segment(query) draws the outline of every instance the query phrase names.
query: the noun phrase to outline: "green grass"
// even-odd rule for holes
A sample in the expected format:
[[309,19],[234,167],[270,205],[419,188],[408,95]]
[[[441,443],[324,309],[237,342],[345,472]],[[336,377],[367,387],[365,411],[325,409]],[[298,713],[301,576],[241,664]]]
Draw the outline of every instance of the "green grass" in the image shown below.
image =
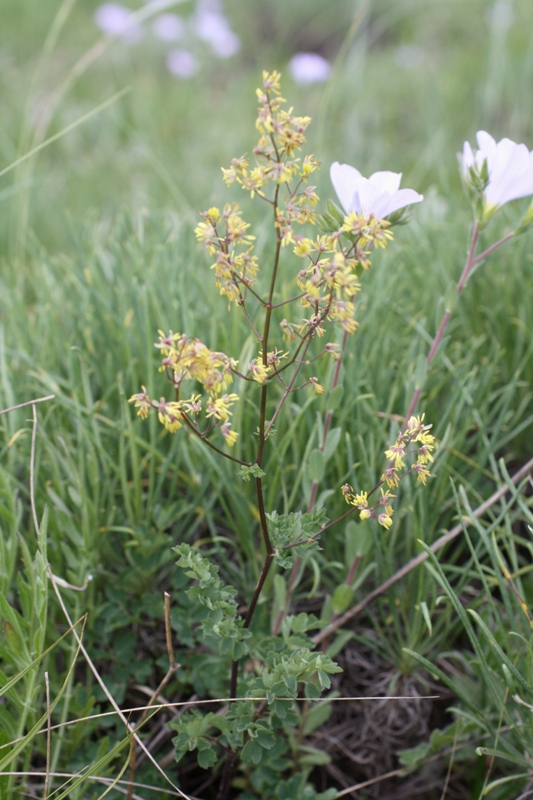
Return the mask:
[[[0,654],[2,678],[9,679],[56,642],[67,626],[45,575],[45,557],[56,575],[85,591],[62,590],[73,620],[88,614],[83,639],[117,702],[131,707],[147,700],[135,686],[156,686],[166,669],[161,592],[172,591],[174,628],[183,665],[169,691],[175,697],[224,694],[214,663],[187,653],[188,612],[179,602],[186,583],[176,570],[172,546],[189,540],[214,557],[244,605],[249,601],[260,570],[254,488],[236,477],[236,466],[221,460],[181,432],[166,435],[155,419],[140,421],[126,401],[143,383],[156,398],[167,390],[153,347],[158,329],[184,330],[246,363],[253,348],[243,321],[215,294],[208,262],[193,236],[198,210],[227,199],[241,201],[257,228],[259,248],[266,262],[271,254],[266,224],[236,188],[224,189],[219,167],[254,146],[254,90],[263,68],[283,68],[294,51],[317,48],[336,61],[330,84],[302,89],[285,80],[283,91],[298,112],[313,115],[308,148],[326,165],[317,181],[321,198],[332,197],[326,166],[332,159],[354,163],[365,173],[388,168],[404,172],[404,182],[427,196],[364,278],[359,329],[351,344],[343,371],[344,397],[332,425],[343,430],[322,481],[330,519],[346,510],[339,488],[346,480],[359,490],[373,486],[383,470],[385,448],[394,438],[413,389],[416,357],[426,353],[443,311],[442,297],[463,268],[470,216],[456,170],[455,153],[480,128],[532,144],[531,101],[533,51],[529,38],[533,9],[525,0],[514,3],[515,23],[505,34],[489,28],[489,2],[368,3],[366,7],[340,0],[334,16],[319,2],[227,2],[227,11],[243,40],[243,54],[221,65],[206,58],[201,76],[186,84],[166,74],[160,49],[147,42],[133,50],[115,43],[66,91],[44,130],[34,125],[76,63],[98,38],[90,18],[97,3],[74,3],[56,42],[40,63],[38,54],[61,4],[26,1],[3,10],[2,92],[7,101],[0,134],[0,170],[128,85],[132,91],[1,178],[0,353],[0,409],[50,393],[55,398],[38,406],[34,497],[39,519],[47,505],[49,515],[38,550],[29,499],[32,416],[28,407],[0,416],[0,590],[5,628]],[[427,489],[401,484],[394,528],[388,533],[371,527],[372,546],[362,559],[356,599],[380,583],[458,520],[458,494],[475,509],[502,483],[501,458],[511,474],[531,456],[533,357],[526,293],[532,279],[531,234],[526,234],[490,257],[472,277],[447,330],[448,340],[430,369],[421,406],[442,445]],[[390,662],[391,674],[423,680],[450,650],[462,665],[450,679],[460,720],[475,716],[456,730],[461,742],[482,730],[494,737],[485,745],[522,759],[530,747],[528,732],[495,733],[518,718],[509,705],[501,663],[517,664],[512,693],[531,686],[530,657],[508,630],[529,638],[529,629],[496,555],[500,551],[516,573],[520,595],[531,602],[530,549],[531,502],[526,493],[500,504],[426,569],[420,567],[376,602],[352,632],[374,628],[373,647]],[[69,635],[7,691],[2,717],[8,741],[27,736],[14,770],[44,764],[45,740],[29,732],[46,710],[43,671],[48,670],[59,722],[107,709],[105,697]],[[304,509],[309,489],[304,471],[328,400],[300,396],[282,416],[266,463],[268,504],[282,513]],[[353,555],[349,529],[343,523],[323,536],[322,549],[302,573],[295,595],[295,608],[331,615],[331,596],[346,578]],[[124,749],[108,773],[115,777],[128,752],[121,723],[88,721],[63,729],[52,737],[51,765],[68,772],[99,761],[119,741]],[[249,389],[234,421],[241,433],[236,456],[251,458],[259,393]],[[280,584],[271,576],[259,607],[258,624],[268,624]],[[483,234],[488,245],[514,218],[506,209]],[[515,795],[532,779],[529,759],[512,785]],[[16,797],[18,780],[0,776],[0,796]],[[156,773],[143,763],[136,778],[159,786]],[[98,797],[96,789],[81,785],[69,797]],[[487,781],[514,773],[502,760]],[[482,619],[462,617],[457,596]],[[482,624],[488,625],[506,658],[495,652]],[[401,55],[422,60],[418,66],[398,66]],[[470,781],[468,796],[477,799],[484,785]],[[488,796],[508,798],[508,784]],[[423,603],[434,625],[430,636]]]

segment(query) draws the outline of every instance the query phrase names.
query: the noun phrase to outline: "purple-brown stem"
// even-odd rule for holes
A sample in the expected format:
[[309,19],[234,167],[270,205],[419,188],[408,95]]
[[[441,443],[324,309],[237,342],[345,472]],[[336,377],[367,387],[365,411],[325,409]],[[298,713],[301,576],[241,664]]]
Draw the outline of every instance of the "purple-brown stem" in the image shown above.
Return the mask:
[[[284,608],[279,611],[273,627],[273,636],[278,635],[285,614],[285,610],[288,606],[294,585],[297,577],[301,562],[301,558],[298,555],[295,559],[288,581],[285,598]],[[340,377],[340,372],[348,338],[348,334],[344,332],[339,358],[336,364],[332,384],[332,390],[338,385]],[[328,410],[325,417],[322,441],[319,448],[324,453],[328,433],[333,415],[333,411]],[[312,511],[316,498],[319,482],[313,481],[307,509],[308,514]]]

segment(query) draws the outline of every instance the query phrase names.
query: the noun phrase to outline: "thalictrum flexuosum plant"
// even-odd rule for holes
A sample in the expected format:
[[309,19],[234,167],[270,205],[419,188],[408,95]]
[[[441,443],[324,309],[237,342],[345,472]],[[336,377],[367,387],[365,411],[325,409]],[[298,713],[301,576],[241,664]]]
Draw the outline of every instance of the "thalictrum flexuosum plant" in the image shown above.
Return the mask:
[[[334,164],[331,175],[345,214],[332,203],[321,217],[317,211],[318,195],[308,180],[320,166],[312,155],[299,156],[311,118],[294,116],[281,95],[279,73],[264,73],[262,87],[257,90],[259,139],[250,157],[236,157],[222,173],[227,186],[236,184],[266,206],[272,219],[273,257],[270,267],[264,266],[254,251],[255,237],[237,202],[203,212],[195,234],[211,255],[215,284],[229,307],[244,314],[256,346],[256,355],[243,365],[232,356],[214,349],[189,333],[160,332],[156,345],[162,357],[161,366],[173,390],[172,399],[150,397],[145,388],[130,398],[142,418],[155,410],[162,425],[172,434],[182,429],[237,465],[244,480],[254,479],[263,552],[262,570],[243,616],[238,611],[235,588],[222,584],[215,564],[188,544],[177,546],[178,564],[196,583],[186,594],[200,616],[196,637],[232,659],[229,678],[230,698],[244,697],[223,715],[191,713],[175,724],[177,757],[196,749],[200,766],[213,767],[222,751],[226,756],[219,797],[227,797],[237,755],[248,766],[266,761],[276,742],[274,732],[296,720],[289,702],[303,689],[308,698],[331,686],[328,674],[340,670],[330,657],[312,650],[306,632],[320,623],[310,615],[288,618],[274,628],[281,640],[276,646],[265,631],[261,636],[249,628],[272,563],[286,569],[317,547],[321,535],[358,508],[360,520],[374,519],[387,530],[392,524],[394,488],[411,471],[425,484],[434,440],[422,416],[411,415],[385,455],[390,460],[379,482],[368,491],[357,493],[347,484],[341,490],[351,508],[339,518],[329,521],[324,508],[316,504],[317,476],[305,513],[278,514],[276,509],[266,509],[264,455],[288,399],[308,391],[320,395],[325,390],[315,373],[326,358],[335,361],[331,391],[336,389],[348,339],[358,329],[356,297],[361,290],[361,276],[369,269],[375,249],[385,248],[393,238],[391,226],[403,218],[406,206],[424,199],[411,189],[399,189],[400,175],[388,172],[375,173],[367,182],[355,168]],[[232,390],[237,383],[258,389],[256,457],[248,461],[231,454],[240,433],[232,428],[231,416],[241,396]],[[292,274],[293,294],[285,298],[279,284]],[[245,658],[259,666],[251,670],[242,670]],[[320,228],[317,236],[308,235],[313,226]]]

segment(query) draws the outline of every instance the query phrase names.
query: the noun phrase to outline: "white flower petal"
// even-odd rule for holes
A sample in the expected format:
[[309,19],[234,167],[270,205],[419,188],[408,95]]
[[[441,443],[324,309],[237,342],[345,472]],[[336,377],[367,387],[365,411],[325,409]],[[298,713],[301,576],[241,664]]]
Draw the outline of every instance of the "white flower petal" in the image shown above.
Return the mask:
[[403,173],[396,173],[388,171],[381,171],[375,173],[370,176],[369,181],[383,191],[391,193],[398,191]]
[[462,163],[463,174],[466,175],[470,167],[474,166],[475,160],[474,154],[471,146],[469,142],[465,141],[463,146]]
[[479,148],[474,155],[472,149],[466,141],[463,148],[462,169],[464,177],[468,180],[468,171],[471,166],[480,171],[485,161],[488,174],[488,183],[484,191],[484,199],[486,206],[493,209],[513,200],[533,194],[533,155],[524,144],[517,144],[507,137],[497,142],[485,131],[479,131],[476,136]]
[[330,177],[335,190],[341,204],[347,215],[352,209],[352,202],[360,181],[362,177],[358,170],[349,165],[334,162],[331,166],[330,171]]
[[[411,189],[405,188],[407,189],[400,189],[390,197],[386,212],[383,216],[387,216],[407,206],[420,202],[424,199],[422,195]],[[379,216],[376,211],[376,216]]]
[[367,217],[373,215],[381,219],[406,206],[423,200],[423,196],[411,189],[399,190],[402,174],[388,171],[375,172],[368,180],[362,176],[356,168],[336,162],[330,167],[330,176],[337,195],[346,213],[355,212],[359,214],[363,213]]

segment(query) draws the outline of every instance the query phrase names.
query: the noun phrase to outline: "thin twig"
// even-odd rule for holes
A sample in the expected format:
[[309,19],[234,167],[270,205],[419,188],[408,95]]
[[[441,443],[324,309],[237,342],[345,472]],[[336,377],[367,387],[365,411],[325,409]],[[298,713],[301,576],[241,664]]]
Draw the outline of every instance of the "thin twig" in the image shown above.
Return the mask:
[[[355,606],[344,613],[333,623],[331,623],[313,638],[313,643],[318,644],[336,630],[344,625],[362,611],[370,602],[383,593],[427,559],[429,554],[425,551],[412,559],[392,576],[371,592]],[[473,524],[472,520],[467,518],[458,524],[434,542],[429,548],[431,552],[435,553],[452,540],[467,527]],[[508,491],[509,487],[506,483],[472,512],[472,516],[477,519],[481,516]],[[533,458],[511,477],[512,482],[516,485],[524,478],[533,472]]]
[[[373,696],[323,697],[313,698],[297,697],[293,698],[281,697],[276,698],[276,702],[303,702],[308,701],[312,703],[337,702],[351,702],[413,700],[429,700],[440,699],[440,695],[429,695],[427,696],[386,696]],[[184,701],[155,703],[150,706],[151,711],[178,708],[189,708],[217,703],[229,704],[242,701],[243,697],[225,697],[225,698],[191,699]],[[102,719],[116,715],[117,711],[108,711],[67,721],[51,726],[52,731],[82,722]],[[139,706],[120,710],[122,714],[127,715],[146,710],[147,706]],[[268,697],[247,697],[245,701],[250,702],[268,703]],[[23,739],[17,739],[0,746],[0,750],[5,747],[12,746]],[[43,728],[35,734],[46,733],[47,729]]]
[[49,792],[50,776],[50,764],[51,742],[51,723],[50,700],[50,696],[49,675],[46,670],[44,674],[45,682],[46,703],[47,713],[47,723],[46,746],[46,768],[44,788],[43,796],[43,800],[47,800]]
[[[169,669],[157,688],[153,693],[149,702],[145,708],[140,719],[134,728],[138,731],[143,724],[150,710],[152,710],[156,699],[161,693],[172,677],[174,673],[180,666],[175,660],[172,643],[172,637],[170,619],[170,594],[164,591],[164,615],[166,639],[167,649],[169,657]],[[132,749],[129,768],[128,800],[133,800],[133,793],[137,756],[137,751],[134,745]]]
[[8,407],[10,408],[0,410],[0,415],[2,415],[21,408],[38,403],[46,401],[52,399],[56,396],[52,394],[44,397],[38,398],[18,404],[14,406]]
[[451,750],[450,758],[448,766],[444,784],[440,800],[445,800],[448,788],[457,747],[457,742],[459,730],[457,725],[454,734],[454,738]]
[[170,666],[173,670],[177,669],[172,642],[172,634],[170,614],[170,594],[165,591],[164,594],[164,610],[166,642],[167,650],[169,657]]
[[33,403],[32,408],[33,422],[31,442],[30,463],[30,498],[32,514],[36,533],[39,534],[40,529],[35,504],[35,486],[34,482],[35,456],[37,421],[36,407]]

